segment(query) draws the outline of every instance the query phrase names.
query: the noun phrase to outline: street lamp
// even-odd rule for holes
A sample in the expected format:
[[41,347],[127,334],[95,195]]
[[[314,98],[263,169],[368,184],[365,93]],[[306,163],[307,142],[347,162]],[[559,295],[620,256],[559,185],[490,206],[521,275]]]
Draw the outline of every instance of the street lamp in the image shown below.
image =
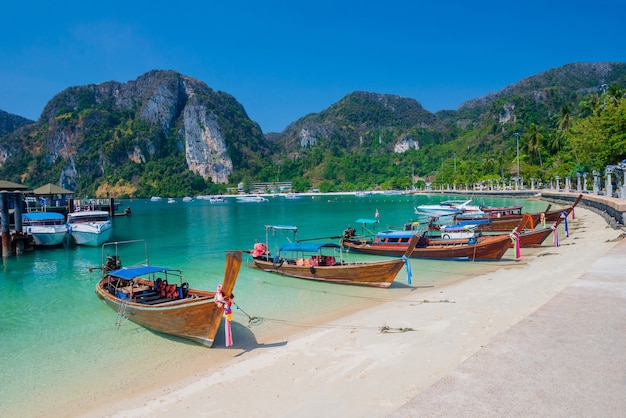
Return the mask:
[[517,132],[513,134],[516,138],[517,159],[517,177],[519,180],[520,174],[520,164],[519,159],[520,161],[519,143],[519,139],[521,134],[518,132]]

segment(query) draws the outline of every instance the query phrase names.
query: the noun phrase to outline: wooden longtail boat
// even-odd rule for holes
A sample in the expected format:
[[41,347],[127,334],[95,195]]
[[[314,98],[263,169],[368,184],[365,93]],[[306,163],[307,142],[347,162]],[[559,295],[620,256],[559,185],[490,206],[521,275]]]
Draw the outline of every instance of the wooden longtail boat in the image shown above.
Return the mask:
[[[493,260],[499,260],[511,246],[511,238],[507,235],[500,235],[496,236],[484,236],[461,240],[446,239],[432,240],[424,236],[420,237],[415,247],[407,256],[415,258],[450,259]],[[412,238],[416,236],[415,231],[390,230],[377,233],[373,239],[362,239],[352,235],[347,230],[342,239],[342,246],[351,251],[373,255],[396,256],[404,255]]]
[[[564,218],[560,218],[556,221],[554,221],[552,226],[543,228],[535,229],[532,219],[532,215],[525,214],[517,227],[512,231],[518,233],[518,237],[521,248],[534,247],[540,246],[550,234],[552,234]],[[512,247],[515,245],[512,241]]]
[[[273,256],[269,253],[267,244],[261,243],[255,244],[255,248],[249,252],[254,263],[249,266],[271,273],[297,278],[335,283],[357,285],[382,288],[388,288],[407,261],[403,258],[381,261],[344,261],[342,247],[334,243],[318,243],[290,242],[280,247],[277,255]],[[266,236],[269,236],[270,231],[283,230],[297,233],[297,226],[286,226],[266,225]],[[404,255],[409,247],[408,241],[404,252],[399,252],[398,256]],[[413,248],[417,243],[419,236],[412,243]],[[326,255],[329,251],[333,255]]]
[[541,225],[545,223],[552,223],[556,221],[560,222],[563,218],[563,216],[569,216],[570,214],[581,200],[583,195],[581,194],[573,204],[569,207],[561,209],[547,210],[543,212],[527,214],[522,214],[516,217],[512,215],[502,218],[490,218],[466,220],[460,222],[461,225],[472,224],[478,224],[477,230],[484,232],[509,232],[518,224],[524,215],[528,215],[531,216],[533,225]]
[[[233,290],[242,261],[242,251],[229,251],[226,255],[226,264],[223,282],[215,292],[189,288],[189,284],[183,281],[182,271],[147,264],[141,265],[121,268],[117,249],[120,244],[138,243],[142,241],[127,241],[103,244],[103,253],[102,277],[96,286],[96,295],[118,313],[118,324],[125,318],[154,331],[188,339],[208,347],[212,347],[215,336],[219,328],[225,309],[229,310],[233,294]],[[105,251],[111,245],[115,247],[115,254],[104,257]],[[227,346],[229,341],[230,326],[228,317],[224,328],[227,333]]]

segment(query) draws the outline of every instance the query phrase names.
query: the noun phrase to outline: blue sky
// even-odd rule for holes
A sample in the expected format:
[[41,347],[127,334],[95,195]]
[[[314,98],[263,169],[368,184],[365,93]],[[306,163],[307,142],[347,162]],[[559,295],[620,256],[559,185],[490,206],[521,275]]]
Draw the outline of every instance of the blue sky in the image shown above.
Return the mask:
[[442,0],[426,3],[418,0],[386,1],[275,1],[213,0],[178,2],[109,1],[9,1],[0,7],[0,110],[37,120],[48,100],[67,87],[112,81],[127,82],[153,69],[174,70],[204,82],[210,87],[233,95],[265,132],[282,131],[288,124],[308,114],[320,112],[353,91],[385,93],[416,99],[429,111],[458,108],[463,102],[501,89],[524,78],[573,62],[626,62],[625,2],[621,1],[492,1]]

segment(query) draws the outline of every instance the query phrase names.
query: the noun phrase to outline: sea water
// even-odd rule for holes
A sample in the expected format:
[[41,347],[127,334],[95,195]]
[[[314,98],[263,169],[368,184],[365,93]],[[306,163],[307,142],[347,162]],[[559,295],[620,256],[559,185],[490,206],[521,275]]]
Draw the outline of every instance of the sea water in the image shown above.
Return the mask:
[[[92,268],[102,266],[103,249],[66,244],[53,248],[38,248],[32,252],[2,259],[0,278],[0,416],[22,416],[45,415],[47,408],[57,408],[75,399],[84,399],[136,384],[135,378],[156,365],[141,359],[168,359],[189,355],[224,358],[235,355],[238,351],[225,348],[222,330],[217,335],[214,348],[208,349],[178,338],[155,333],[127,321],[118,326],[119,315],[97,298],[94,291],[101,272]],[[315,194],[289,200],[281,196],[270,197],[268,202],[238,202],[229,197],[224,203],[211,203],[205,200],[175,201],[124,200],[120,209],[130,208],[132,215],[115,217],[111,241],[146,240],[150,264],[181,269],[192,288],[214,290],[223,277],[226,250],[251,250],[254,242],[266,242],[266,225],[293,225],[298,227],[297,239],[326,238],[335,243],[348,225],[360,231],[359,218],[374,218],[378,212],[381,229],[398,228],[416,218],[414,207],[420,204],[435,203],[447,198],[440,195],[410,195],[386,194],[367,196]],[[496,268],[504,263],[516,263],[513,252],[509,251],[501,261],[492,262],[450,261],[410,259],[412,284],[408,284],[407,270],[403,269],[389,289],[383,289],[313,282],[270,274],[249,267],[249,257],[246,253],[234,291],[235,297],[233,336],[236,350],[238,340],[253,348],[257,340],[263,340],[263,346],[271,348],[271,336],[292,332],[354,309],[394,299],[403,291],[431,287]],[[519,199],[500,199],[479,196],[472,203],[493,206],[523,204],[525,211],[542,211],[547,206],[544,202]],[[381,258],[351,253],[344,256],[353,260],[376,260]],[[291,236],[270,236],[270,245],[284,243]],[[122,265],[138,264],[142,259],[126,260],[120,252]]]

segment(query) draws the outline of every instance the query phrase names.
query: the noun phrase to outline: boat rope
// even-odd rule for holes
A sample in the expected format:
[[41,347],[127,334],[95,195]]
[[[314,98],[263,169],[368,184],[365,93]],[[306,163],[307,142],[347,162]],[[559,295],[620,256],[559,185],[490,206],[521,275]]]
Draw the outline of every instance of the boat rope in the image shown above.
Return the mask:
[[232,301],[232,303],[234,306],[248,317],[248,326],[255,325],[259,325],[263,322],[263,318],[261,317],[251,316],[239,306],[236,302]]
[[298,327],[311,328],[338,329],[348,329],[373,330],[377,330],[381,333],[402,333],[412,331],[418,331],[409,327],[402,327],[394,328],[387,325],[377,326],[379,327],[369,326],[337,324],[314,324],[274,318],[266,318],[266,320],[284,324]]
[[[374,330],[378,330],[382,333],[401,333],[411,331],[418,331],[409,327],[393,328],[387,325],[377,326],[379,327],[369,326],[350,325],[340,324],[315,324],[284,319],[276,318],[265,318],[265,320],[283,324],[297,327],[310,328],[341,329],[351,329]],[[432,301],[427,299],[420,301],[412,301],[411,306],[432,303],[455,303],[454,301],[446,300],[442,300]]]

